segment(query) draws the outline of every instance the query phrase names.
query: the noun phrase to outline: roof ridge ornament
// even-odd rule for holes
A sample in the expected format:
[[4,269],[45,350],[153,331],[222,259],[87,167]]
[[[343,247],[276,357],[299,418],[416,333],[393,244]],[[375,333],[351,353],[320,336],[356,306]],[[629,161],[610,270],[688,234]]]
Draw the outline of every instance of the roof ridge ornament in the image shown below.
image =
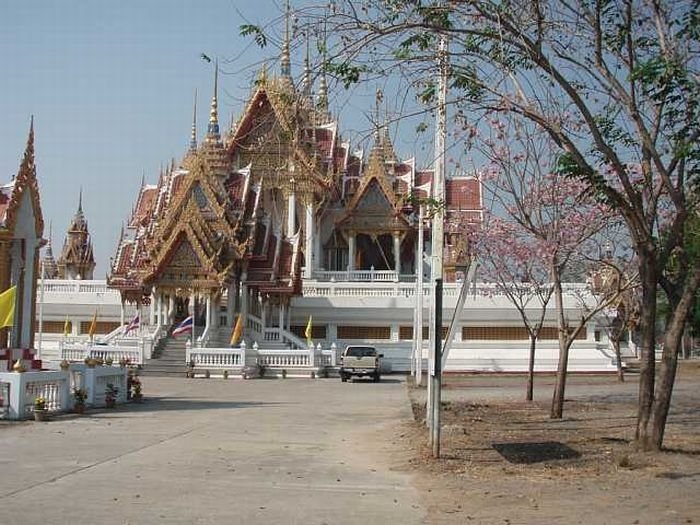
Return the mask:
[[193,112],[192,125],[191,130],[191,134],[189,148],[190,152],[196,151],[197,147],[197,121],[196,117],[197,111],[197,91],[196,87],[194,93]]
[[289,0],[286,1],[285,24],[285,34],[282,48],[282,52],[280,62],[280,71],[283,78],[291,79],[291,70],[290,47],[290,16],[291,12]]
[[210,110],[210,116],[206,141],[210,143],[218,143],[220,140],[218,117],[218,58],[216,58],[214,66],[214,88]]

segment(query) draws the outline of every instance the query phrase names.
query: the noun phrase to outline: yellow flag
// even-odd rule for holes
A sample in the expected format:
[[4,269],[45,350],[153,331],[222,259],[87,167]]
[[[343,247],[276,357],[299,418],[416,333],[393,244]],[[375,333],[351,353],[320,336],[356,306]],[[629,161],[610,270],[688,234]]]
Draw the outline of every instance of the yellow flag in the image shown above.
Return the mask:
[[242,314],[238,314],[236,322],[231,336],[230,342],[231,346],[237,345],[242,336],[243,331],[243,327]]
[[306,338],[308,343],[312,343],[312,316],[309,316],[309,317],[305,330],[304,334]]
[[14,323],[14,317],[16,293],[16,286],[12,286],[0,294],[0,328],[5,327],[12,327]]
[[97,324],[97,310],[96,310],[92,320],[91,323],[89,330],[89,334],[90,338],[93,338],[96,332]]
[[67,337],[70,335],[71,331],[71,324],[67,316],[64,322],[63,333],[63,337]]

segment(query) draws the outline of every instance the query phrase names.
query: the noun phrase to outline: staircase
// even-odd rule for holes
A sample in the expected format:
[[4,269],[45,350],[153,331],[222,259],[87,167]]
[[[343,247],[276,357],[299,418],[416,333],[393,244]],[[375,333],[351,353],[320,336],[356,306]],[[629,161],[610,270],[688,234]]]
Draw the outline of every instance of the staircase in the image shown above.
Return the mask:
[[176,338],[169,335],[159,343],[154,354],[154,358],[146,360],[140,373],[143,376],[154,376],[185,377],[186,365],[185,361],[186,353],[186,342],[188,337],[183,335]]

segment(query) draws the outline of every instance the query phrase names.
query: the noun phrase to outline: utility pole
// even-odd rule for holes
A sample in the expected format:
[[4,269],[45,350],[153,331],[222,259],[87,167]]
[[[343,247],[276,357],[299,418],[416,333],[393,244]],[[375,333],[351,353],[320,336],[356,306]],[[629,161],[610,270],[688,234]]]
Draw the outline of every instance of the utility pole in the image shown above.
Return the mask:
[[[432,231],[432,280],[436,285],[431,302],[431,354],[429,375],[434,379],[428,382],[428,401],[426,409],[426,419],[431,430],[431,442],[435,436],[435,426],[440,423],[435,421],[436,407],[439,411],[439,402],[435,403],[440,395],[435,389],[440,387],[439,381],[434,381],[437,374],[435,363],[435,349],[442,346],[442,297],[438,300],[437,295],[438,291],[437,282],[441,281],[439,291],[442,295],[444,231],[445,183],[445,153],[447,78],[448,74],[447,43],[445,36],[441,36],[438,53],[439,82],[438,87],[438,101],[436,114],[435,153],[433,197],[437,204],[437,208],[433,214]],[[438,317],[441,323],[438,327]]]
[[440,421],[441,399],[442,350],[442,339],[440,335],[442,322],[442,302],[443,280],[440,278],[435,280],[435,327],[438,336],[435,341],[434,360],[433,368],[435,372],[432,378],[434,396],[432,412],[431,440],[432,444],[432,454],[434,458],[440,458]]
[[422,361],[423,339],[423,253],[424,233],[423,229],[424,211],[424,205],[420,203],[419,208],[418,242],[416,262],[417,274],[416,301],[415,323],[416,331],[414,339],[415,343],[415,355],[414,353],[415,364],[414,368],[415,374],[415,385],[422,385]]

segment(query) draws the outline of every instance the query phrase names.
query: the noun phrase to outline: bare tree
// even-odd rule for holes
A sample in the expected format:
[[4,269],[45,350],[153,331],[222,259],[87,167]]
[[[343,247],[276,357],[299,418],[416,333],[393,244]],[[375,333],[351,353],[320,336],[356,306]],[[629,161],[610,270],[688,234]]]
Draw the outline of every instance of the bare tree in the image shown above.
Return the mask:
[[[321,13],[336,40],[329,44],[325,69],[349,85],[369,76],[386,76],[397,70],[417,88],[419,100],[431,105],[435,89],[434,58],[437,38],[449,37],[453,103],[478,124],[486,113],[508,113],[534,123],[546,131],[561,150],[560,174],[584,182],[593,196],[616,211],[624,220],[636,251],[641,284],[640,327],[642,358],[636,438],[641,449],[661,448],[684,328],[700,282],[700,257],[690,257],[684,241],[696,228],[697,183],[700,170],[700,75],[698,67],[700,20],[698,3],[691,0],[670,1],[534,0],[475,0],[426,4],[409,0],[357,1],[334,1]],[[657,289],[659,285],[668,298],[669,308],[659,380],[655,383],[655,336]]]

